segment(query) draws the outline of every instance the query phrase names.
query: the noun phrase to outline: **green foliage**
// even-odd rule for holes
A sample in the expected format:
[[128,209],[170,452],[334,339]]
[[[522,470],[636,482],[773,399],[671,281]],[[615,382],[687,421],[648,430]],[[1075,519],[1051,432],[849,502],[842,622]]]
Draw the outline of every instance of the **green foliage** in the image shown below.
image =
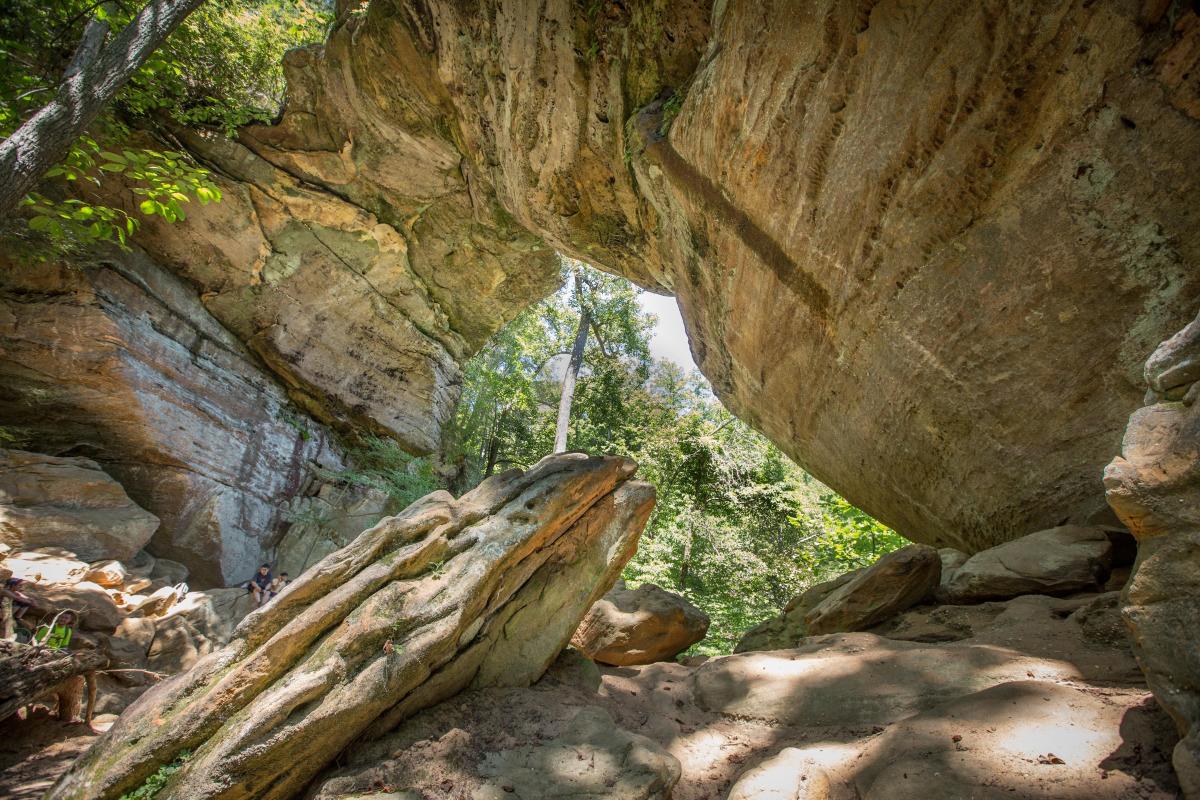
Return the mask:
[[281,59],[287,50],[323,40],[331,19],[330,4],[309,0],[209,0],[192,13],[121,92],[119,103],[131,116],[146,117],[160,111],[183,125],[213,127],[231,136],[237,127],[253,122],[269,122],[278,112],[283,100],[285,85]]
[[853,568],[902,544],[903,540],[813,479],[749,426],[734,418],[715,400],[699,373],[686,374],[672,363],[652,361],[648,345],[654,320],[638,306],[636,290],[626,281],[591,271],[572,261],[563,267],[586,270],[583,299],[567,288],[521,315],[467,365],[464,391],[447,443],[458,473],[450,489],[459,494],[499,468],[529,466],[552,450],[559,386],[554,364],[565,359],[578,325],[581,302],[587,303],[597,325],[585,355],[570,423],[569,448],[595,453],[627,454],[639,462],[639,477],[656,485],[658,501],[636,554],[623,575],[630,587],[649,581],[687,596],[713,618],[708,637],[692,651],[705,654],[729,653],[744,630],[775,614],[796,593],[825,578]]
[[[185,154],[147,149],[124,149],[120,153],[104,150],[89,136],[84,136],[73,145],[66,160],[47,172],[46,179],[56,179],[65,185],[84,180],[99,186],[101,172],[123,174],[133,195],[142,198],[137,209],[147,217],[158,216],[169,223],[187,218],[183,204],[190,203],[193,196],[203,205],[221,200],[221,191],[209,178],[209,172],[196,166]],[[58,250],[71,250],[88,242],[115,241],[122,249],[138,227],[139,221],[122,210],[72,197],[54,200],[36,192],[26,196],[22,204],[31,214],[28,220],[29,228],[48,237]]]
[[[185,205],[195,200],[202,204],[220,201],[221,194],[207,172],[181,153],[132,145],[131,126],[152,130],[163,117],[184,125],[217,128],[229,136],[238,126],[255,121],[269,121],[278,113],[284,90],[282,55],[287,49],[323,39],[332,14],[327,0],[209,0],[190,16],[134,76],[90,132],[74,144],[64,161],[49,171],[42,189],[24,199],[28,230],[49,243],[52,252],[72,252],[98,242],[112,242],[123,248],[138,228],[138,217],[89,199],[86,183],[99,186],[103,172],[122,174],[138,200],[136,213],[172,223],[186,219]],[[142,3],[102,5],[85,0],[11,0],[0,19],[0,137],[7,137],[52,96],[87,22],[93,18],[107,21],[114,32],[124,27],[141,7]]]
[[674,120],[678,115],[682,107],[684,96],[678,91],[671,94],[664,102],[661,108],[661,119],[658,130],[659,134],[665,136]]
[[191,752],[187,750],[182,750],[171,763],[161,766],[145,780],[143,784],[133,791],[123,794],[119,800],[153,800],[157,795],[167,784],[172,776],[182,768],[191,757]]
[[348,484],[376,489],[395,499],[402,506],[406,506],[439,487],[439,481],[428,460],[407,454],[393,439],[369,435],[364,437],[362,445],[348,450],[346,456],[351,466],[339,471],[321,470],[322,477],[343,482]]

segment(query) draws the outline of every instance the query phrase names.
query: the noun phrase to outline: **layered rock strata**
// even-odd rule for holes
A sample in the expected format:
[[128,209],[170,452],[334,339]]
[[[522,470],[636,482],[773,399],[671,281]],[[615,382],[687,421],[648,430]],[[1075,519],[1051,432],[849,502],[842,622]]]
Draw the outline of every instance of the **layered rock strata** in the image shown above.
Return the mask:
[[631,554],[655,500],[652,487],[629,480],[635,465],[626,459],[565,455],[549,457],[525,473],[515,471],[491,478],[457,501],[444,492],[433,493],[321,561],[264,608],[252,613],[239,625],[230,644],[205,656],[190,671],[146,693],[49,793],[52,798],[118,798],[188,748],[193,754],[156,797],[163,798],[292,797],[355,737],[381,735],[412,714],[469,687],[527,685],[539,678],[567,642],[585,611],[610,586]]
[[1200,798],[1200,629],[1196,626],[1200,616],[1200,317],[1158,348],[1145,365],[1149,404],[1131,415],[1120,455],[1108,466],[1104,478],[1110,504],[1138,540],[1138,561],[1124,593],[1124,613],[1138,660],[1157,699],[1175,720],[1183,739],[1175,749],[1173,760],[1187,799]]
[[[86,456],[97,461],[138,504],[162,522],[148,545],[155,554],[187,564],[196,586],[213,586],[248,579],[256,565],[265,560],[287,524],[281,504],[313,487],[313,467],[340,468],[343,462],[326,429],[297,409],[256,357],[204,309],[192,288],[141,254],[131,253],[91,266],[77,269],[59,263],[0,263],[0,423],[29,446],[43,452]],[[129,537],[122,550],[136,551],[146,536]]]

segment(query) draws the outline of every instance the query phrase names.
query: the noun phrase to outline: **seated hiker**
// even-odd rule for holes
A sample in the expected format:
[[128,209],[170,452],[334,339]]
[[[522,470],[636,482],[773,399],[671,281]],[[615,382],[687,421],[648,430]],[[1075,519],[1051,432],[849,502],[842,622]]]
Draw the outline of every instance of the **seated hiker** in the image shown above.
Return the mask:
[[273,580],[271,574],[269,564],[263,563],[246,587],[253,594],[255,606],[263,606],[271,597],[270,588]]
[[270,584],[269,589],[269,599],[279,594],[289,582],[289,576],[287,572],[281,572],[279,576],[274,579]]
[[32,605],[33,600],[19,589],[26,582],[20,578],[12,577],[6,580],[4,587],[0,589],[0,597],[9,598],[12,602],[13,610],[12,614],[14,620],[20,620]]
[[39,626],[33,635],[32,643],[55,649],[67,649],[71,641],[74,632],[73,627],[76,621],[74,612],[67,610],[59,613],[49,623]]

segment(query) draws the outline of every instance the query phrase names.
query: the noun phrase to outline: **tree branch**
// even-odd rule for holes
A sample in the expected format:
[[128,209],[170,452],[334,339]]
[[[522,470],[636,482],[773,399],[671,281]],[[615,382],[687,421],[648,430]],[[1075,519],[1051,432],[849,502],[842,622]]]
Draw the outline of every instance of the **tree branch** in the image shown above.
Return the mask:
[[8,216],[22,199],[34,188],[48,169],[63,159],[70,147],[84,132],[116,94],[162,42],[204,0],[151,0],[131,22],[105,46],[101,46],[100,25],[107,31],[107,25],[94,20],[88,24],[54,99],[32,116],[0,145],[0,217]]

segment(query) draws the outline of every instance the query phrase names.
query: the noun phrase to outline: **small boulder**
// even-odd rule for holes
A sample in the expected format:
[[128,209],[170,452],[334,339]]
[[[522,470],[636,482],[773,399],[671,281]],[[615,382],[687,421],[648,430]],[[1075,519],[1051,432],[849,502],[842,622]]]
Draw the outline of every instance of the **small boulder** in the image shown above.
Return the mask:
[[816,584],[791,599],[785,606],[780,615],[765,621],[746,631],[734,649],[735,653],[789,648],[797,646],[802,639],[809,635],[804,619],[805,614],[831,593],[855,578],[863,570],[859,569],[845,573],[831,580]]
[[937,550],[925,545],[913,544],[887,554],[854,578],[830,593],[818,604],[805,614],[804,621],[810,634],[857,631],[881,622],[914,605],[932,593],[938,585],[942,563]]
[[159,581],[169,585],[175,585],[187,581],[190,572],[186,566],[178,562],[162,558],[156,558],[148,577],[153,581]]
[[125,566],[119,561],[113,560],[106,560],[92,563],[83,577],[85,581],[90,581],[106,588],[118,588],[123,586],[128,576]]
[[590,658],[601,663],[621,666],[645,664],[669,660],[704,638],[710,623],[709,617],[682,597],[652,584],[644,584],[636,589],[612,589],[592,606],[583,619],[571,640],[571,644]]
[[942,587],[942,594],[948,603],[968,603],[1010,598],[1027,594],[1059,595],[1100,588],[1107,578],[1111,565],[1112,544],[1105,532],[1099,529],[1074,526],[1064,526],[1037,532],[977,553],[956,570],[950,581]]
[[0,450],[0,540],[17,548],[68,547],[83,560],[124,559],[133,556],[152,536],[159,524],[159,519],[133,502],[118,483],[106,474],[97,463],[85,458],[63,458],[17,450]]
[[165,615],[183,594],[176,586],[164,586],[137,604],[131,612],[131,616],[138,617],[155,617]]
[[49,621],[58,612],[69,609],[79,614],[79,625],[80,629],[109,633],[113,632],[122,620],[123,616],[109,594],[98,584],[85,581],[80,583],[29,584],[20,588],[33,600],[33,612]]

